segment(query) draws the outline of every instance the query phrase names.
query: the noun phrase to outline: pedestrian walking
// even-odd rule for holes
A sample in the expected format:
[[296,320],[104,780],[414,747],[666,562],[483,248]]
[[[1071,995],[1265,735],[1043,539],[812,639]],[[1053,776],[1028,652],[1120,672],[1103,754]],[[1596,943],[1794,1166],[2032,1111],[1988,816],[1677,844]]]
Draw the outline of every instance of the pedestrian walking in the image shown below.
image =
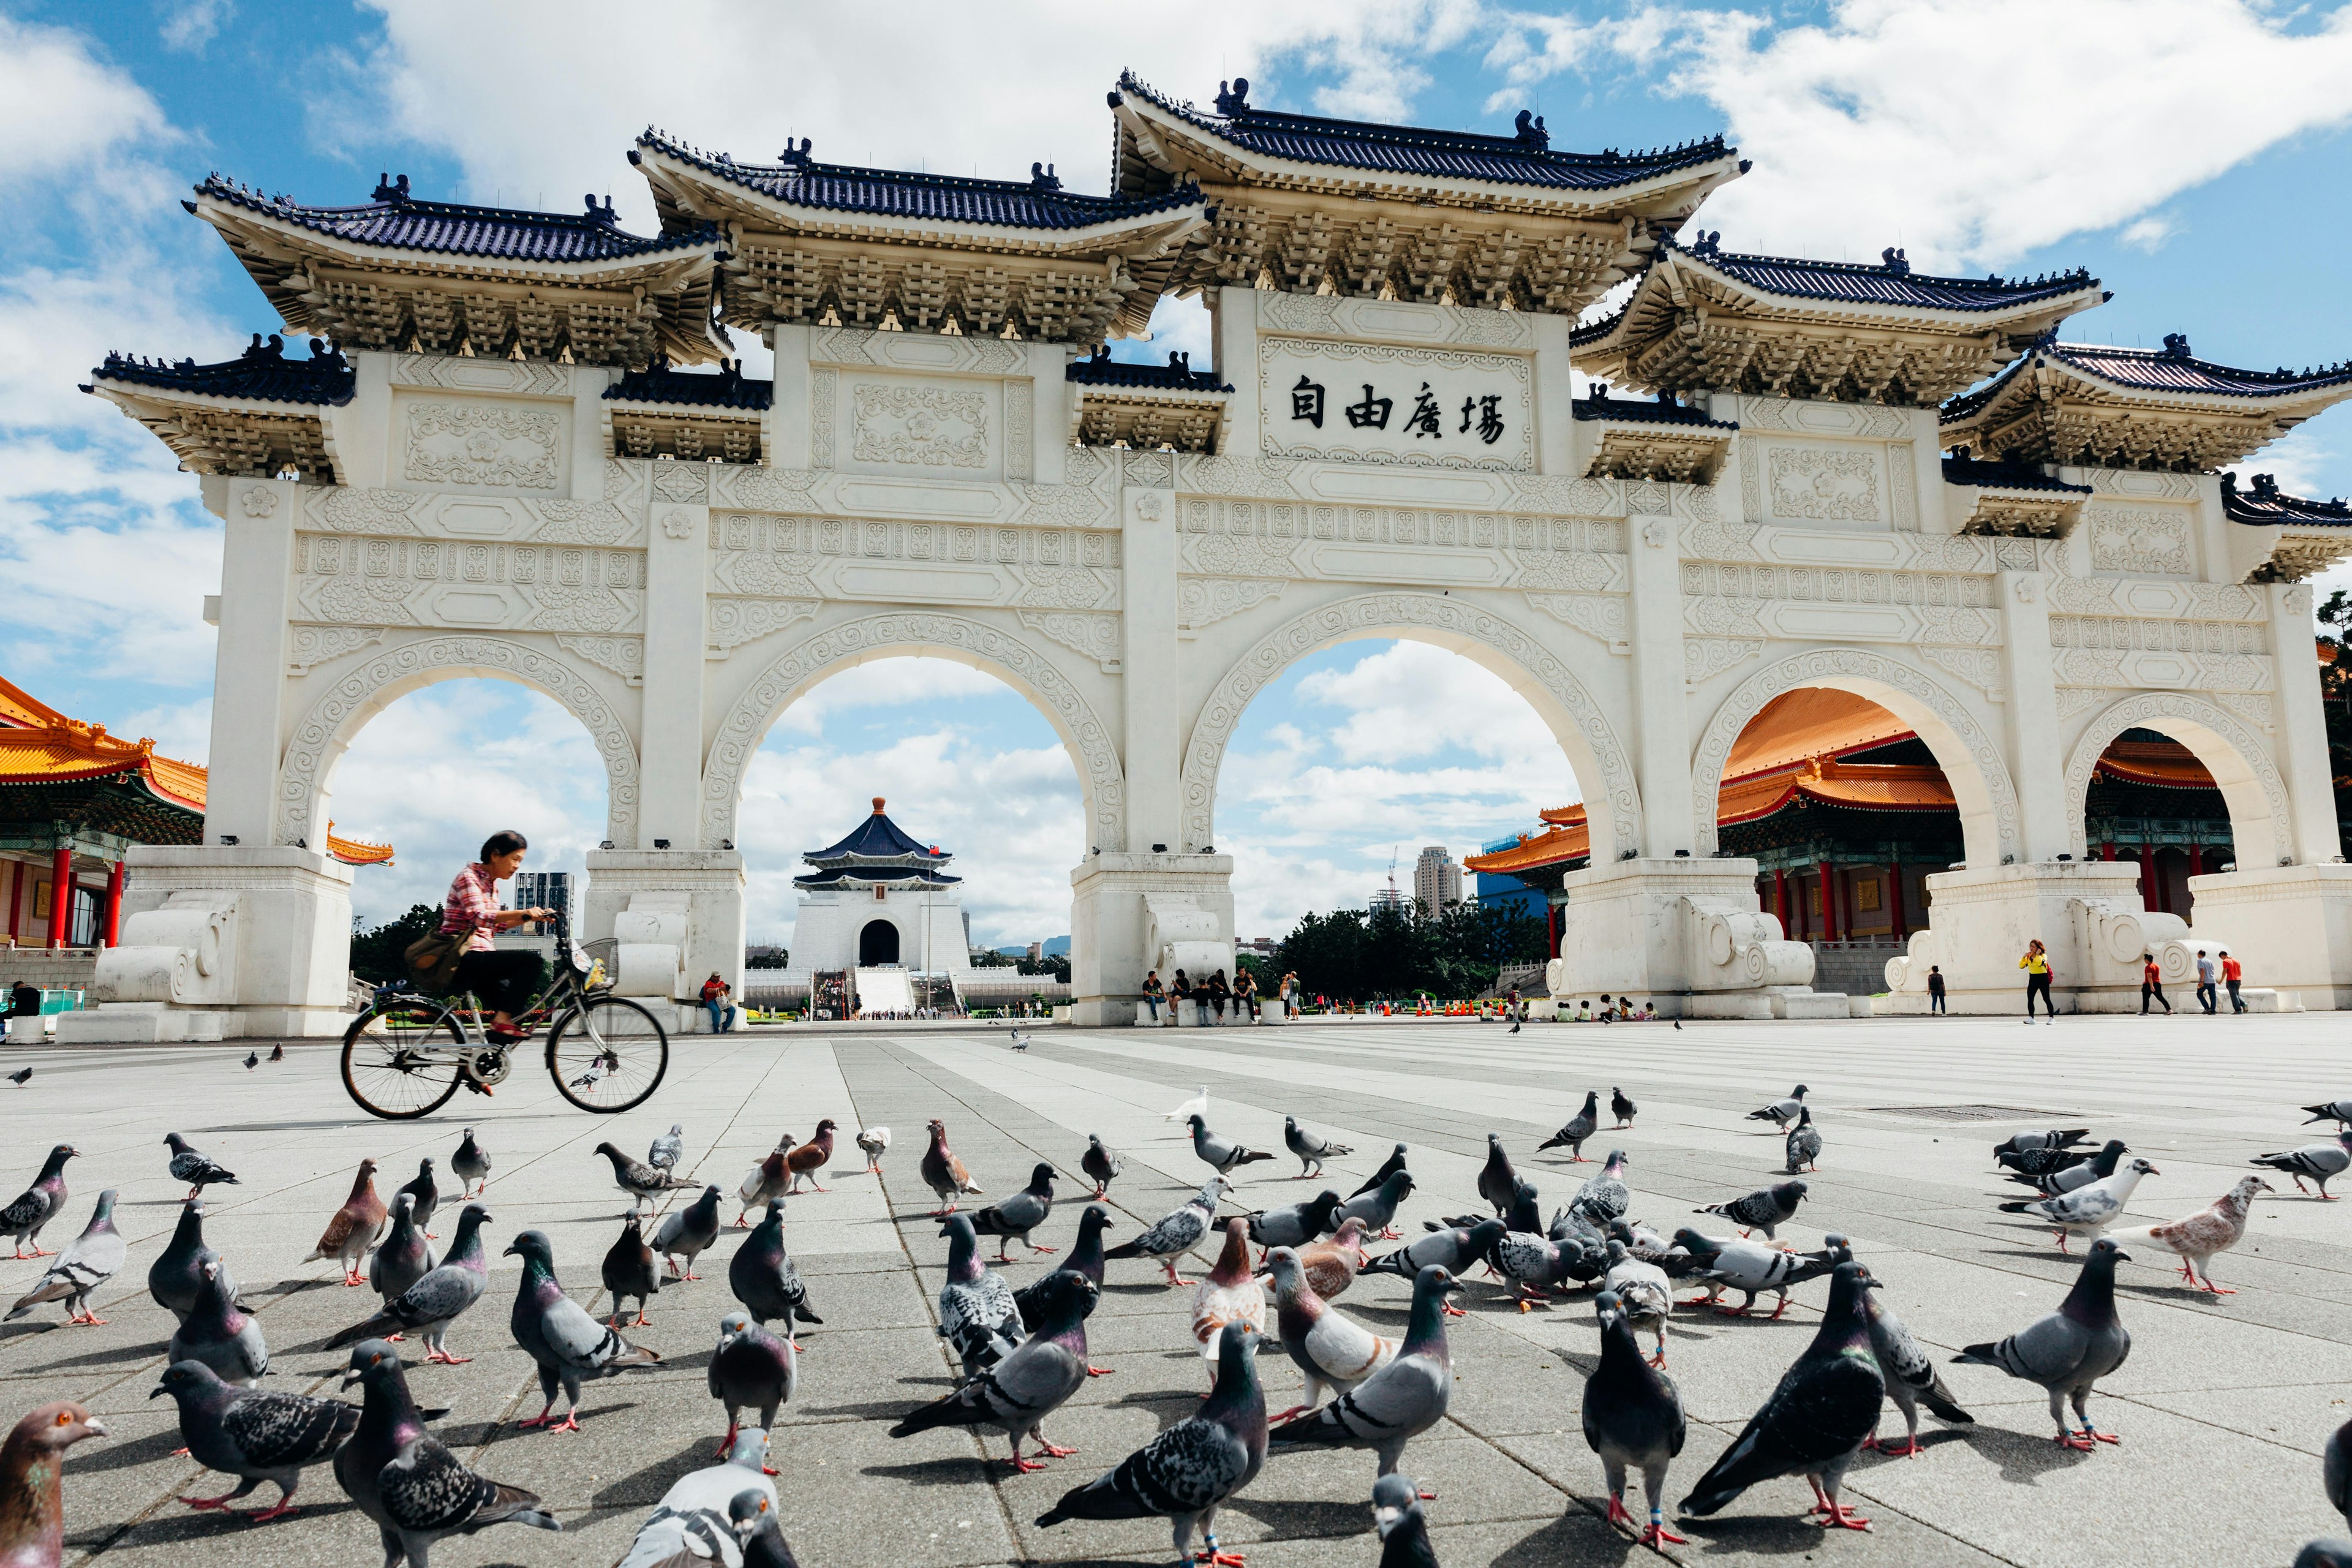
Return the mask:
[[1155,970],[1149,972],[1141,988],[1143,999],[1149,1006],[1153,1026],[1158,1026],[1160,1023],[1160,1007],[1165,989]]
[[2218,1000],[2215,983],[2216,968],[2213,960],[2201,949],[2197,952],[2196,963],[2197,978],[2196,997],[2204,1014],[2211,1016],[2217,1013]]
[[1927,980],[1931,1015],[1948,1015],[1946,982],[1940,972],[1940,965],[1931,965]]
[[2141,1015],[2147,1016],[2151,1000],[2162,1005],[2168,1016],[2173,1012],[2162,988],[2160,968],[2151,952],[2143,952],[2142,1005]]
[[2242,968],[2240,962],[2231,957],[2227,950],[2221,950],[2220,954],[2223,979],[2234,1014],[2242,1014],[2248,1011],[2241,994],[2241,984],[2242,977]]
[[2039,994],[2045,1009],[2046,1022],[2054,1022],[2054,1005],[2052,999],[2052,973],[2045,946],[2040,938],[2030,940],[2028,950],[2019,962],[2019,967],[2027,973],[2026,1023],[2032,1023],[2034,997]]

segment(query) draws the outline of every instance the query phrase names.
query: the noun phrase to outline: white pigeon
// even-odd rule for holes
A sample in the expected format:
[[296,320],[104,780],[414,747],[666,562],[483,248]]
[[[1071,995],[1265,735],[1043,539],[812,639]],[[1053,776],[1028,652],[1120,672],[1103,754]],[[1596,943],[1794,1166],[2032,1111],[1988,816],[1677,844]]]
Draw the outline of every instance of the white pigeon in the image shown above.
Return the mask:
[[740,1540],[730,1519],[730,1503],[745,1490],[763,1493],[772,1510],[777,1506],[774,1485],[762,1471],[767,1446],[766,1433],[749,1426],[740,1428],[725,1461],[688,1473],[670,1487],[641,1528],[616,1568],[666,1568],[673,1564],[708,1562],[715,1568],[741,1568],[743,1556]]
[[2061,1250],[2068,1250],[2067,1240],[2072,1236],[2096,1237],[2121,1215],[2141,1176],[2160,1173],[2147,1160],[2136,1158],[2118,1167],[2113,1175],[2061,1195],[2039,1201],[2000,1204],[2001,1212],[2038,1215],[2058,1231]]
[[1164,1121],[1188,1121],[1194,1116],[1206,1117],[1208,1112],[1209,1098],[1207,1087],[1203,1083],[1198,1096],[1177,1106],[1163,1116]]
[[682,1156],[682,1124],[674,1124],[668,1132],[655,1139],[649,1149],[646,1163],[653,1169],[666,1173],[674,1170]]
[[1616,1292],[1626,1313],[1627,1322],[1636,1329],[1648,1328],[1654,1333],[1657,1348],[1650,1364],[1660,1369],[1665,1365],[1664,1331],[1674,1302],[1672,1280],[1658,1265],[1633,1258],[1623,1244],[1613,1239],[1607,1244],[1611,1263],[1601,1283],[1601,1289]]
[[2229,1193],[2200,1212],[2170,1223],[2109,1232],[2109,1237],[2129,1249],[2146,1246],[2171,1252],[2182,1259],[2181,1273],[2192,1287],[2218,1295],[2235,1293],[2234,1289],[2220,1287],[2211,1281],[2209,1269],[2210,1258],[2235,1247],[2243,1237],[2251,1207],[2257,1193],[2276,1191],[2266,1181],[2251,1175],[2241,1179]]
[[864,1130],[857,1133],[855,1140],[856,1145],[868,1158],[867,1173],[880,1174],[879,1159],[891,1142],[891,1131],[886,1126],[875,1126]]

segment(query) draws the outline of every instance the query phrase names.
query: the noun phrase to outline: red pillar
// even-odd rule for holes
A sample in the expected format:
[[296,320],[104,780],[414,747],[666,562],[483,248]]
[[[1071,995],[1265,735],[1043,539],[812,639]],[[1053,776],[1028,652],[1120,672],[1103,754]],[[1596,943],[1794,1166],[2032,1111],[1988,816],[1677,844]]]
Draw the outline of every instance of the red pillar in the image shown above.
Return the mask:
[[2111,862],[2115,859],[2114,847],[2112,840],[2102,841],[2100,858],[2103,861]]
[[1906,938],[1905,905],[1903,871],[1898,852],[1890,847],[1888,876],[1892,940],[1900,944]]
[[52,872],[52,907],[49,921],[48,947],[64,948],[70,932],[70,909],[73,886],[72,851],[69,846],[60,846],[54,853]]
[[2149,853],[2150,870],[2149,875],[2155,890],[2158,909],[2161,912],[2171,913],[2168,883],[2158,861],[2158,852],[2152,847]]
[[2139,848],[2138,859],[2139,874],[2139,889],[2144,909],[2153,909],[2155,890],[2152,874],[2153,861],[2153,851],[2151,847],[2143,844]]
[[119,945],[119,930],[121,900],[125,884],[125,862],[118,860],[110,865],[105,899],[99,925],[98,936],[109,949]]
[[1822,918],[1821,934],[1823,941],[1837,940],[1839,921],[1836,879],[1831,863],[1824,859],[1819,862],[1818,870],[1821,887]]
[[10,880],[7,935],[11,945],[16,944],[22,933],[22,921],[27,880],[26,863],[12,860],[7,863],[7,871]]
[[1787,870],[1783,868],[1774,870],[1774,910],[1780,921],[1784,937],[1791,935],[1790,912],[1789,902]]
[[1548,904],[1546,919],[1549,957],[1557,959],[1559,955],[1560,937],[1559,906]]

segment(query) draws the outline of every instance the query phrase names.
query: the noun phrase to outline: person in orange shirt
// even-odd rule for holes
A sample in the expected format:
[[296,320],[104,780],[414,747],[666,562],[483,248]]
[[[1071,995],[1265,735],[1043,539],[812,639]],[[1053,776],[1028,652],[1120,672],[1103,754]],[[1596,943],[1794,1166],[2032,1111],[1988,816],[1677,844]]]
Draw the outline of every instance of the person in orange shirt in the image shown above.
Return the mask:
[[2242,967],[2240,962],[2231,957],[2227,950],[2221,950],[2221,956],[2223,979],[2234,1013],[2242,1014],[2248,1010],[2241,995],[2241,984],[2242,977]]
[[2044,943],[2038,938],[2030,940],[2028,950],[2019,962],[2019,967],[2027,972],[2026,1021],[2030,1026],[2033,1017],[2033,1005],[2036,994],[2040,994],[2049,1022],[2054,1022],[2054,1005],[2052,999],[2052,974]]
[[2143,952],[2142,1016],[2147,1016],[2151,999],[2163,1005],[2166,1014],[2169,1016],[2172,1010],[2162,990],[2160,968],[2151,952]]

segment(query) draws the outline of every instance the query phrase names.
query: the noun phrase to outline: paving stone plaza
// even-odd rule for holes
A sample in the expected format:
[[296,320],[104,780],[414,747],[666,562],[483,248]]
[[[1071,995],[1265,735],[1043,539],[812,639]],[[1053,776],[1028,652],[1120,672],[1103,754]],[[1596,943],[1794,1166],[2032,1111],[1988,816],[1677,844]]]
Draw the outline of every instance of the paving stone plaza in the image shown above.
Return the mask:
[[[1989,1146],[2020,1128],[2084,1125],[2152,1161],[2126,1225],[2187,1215],[2227,1190],[2252,1154],[2325,1141],[2294,1107],[2352,1091],[2336,1021],[2314,1016],[2067,1019],[2031,1032],[1995,1019],[1529,1027],[1402,1023],[1186,1035],[1045,1029],[1024,1054],[992,1030],[772,1032],[680,1039],[661,1091],[619,1119],[576,1112],[533,1071],[421,1123],[381,1123],[353,1113],[327,1046],[299,1045],[249,1070],[236,1047],[10,1052],[34,1077],[3,1093],[13,1183],[66,1140],[72,1196],[44,1244],[69,1241],[100,1187],[116,1186],[130,1262],[93,1302],[107,1327],[66,1329],[51,1305],[0,1330],[10,1417],[54,1397],[84,1400],[111,1434],[72,1449],[64,1470],[68,1563],[376,1563],[376,1534],[322,1467],[305,1471],[295,1516],[257,1526],[174,1501],[228,1489],[183,1457],[171,1400],[150,1401],[173,1322],[144,1285],[180,1208],[163,1136],[179,1131],[243,1179],[209,1191],[208,1238],[228,1260],[269,1340],[272,1387],[331,1393],[346,1354],[321,1347],[374,1302],[306,1255],[365,1156],[378,1160],[386,1194],[429,1154],[445,1168],[467,1118],[492,1155],[489,1291],[450,1335],[467,1366],[411,1366],[410,1382],[440,1438],[482,1474],[539,1492],[563,1522],[560,1536],[509,1526],[435,1546],[436,1564],[610,1564],[674,1479],[708,1462],[725,1425],[704,1384],[736,1237],[725,1232],[692,1283],[664,1288],[633,1338],[662,1353],[659,1369],[587,1385],[579,1435],[518,1431],[537,1407],[534,1371],[508,1331],[518,1260],[497,1256],[521,1228],[545,1230],[568,1289],[598,1306],[598,1265],[627,1205],[592,1148],[605,1137],[637,1153],[675,1121],[685,1127],[685,1170],[731,1193],[779,1136],[834,1117],[844,1138],[821,1192],[790,1199],[786,1238],[819,1314],[772,1451],[786,1535],[807,1568],[1167,1560],[1164,1522],[1033,1524],[1051,1503],[1196,1408],[1205,1373],[1186,1321],[1191,1299],[1146,1261],[1113,1261],[1088,1336],[1097,1377],[1047,1427],[1079,1454],[1012,1479],[1001,1439],[945,1431],[893,1442],[890,1421],[951,1386],[933,1314],[945,1252],[917,1165],[934,1115],[992,1202],[1019,1189],[1038,1159],[1066,1173],[1040,1242],[1066,1247],[1087,1191],[1076,1160],[1097,1132],[1128,1162],[1109,1200],[1118,1241],[1172,1209],[1206,1173],[1166,1111],[1206,1087],[1214,1129],[1278,1157],[1245,1167],[1225,1214],[1298,1200],[1284,1115],[1354,1146],[1330,1184],[1349,1191],[1402,1140],[1420,1185],[1400,1223],[1473,1212],[1486,1133],[1497,1132],[1549,1213],[1594,1170],[1535,1149],[1595,1089],[1622,1088],[1641,1107],[1633,1131],[1600,1133],[1590,1152],[1627,1150],[1635,1219],[1723,1235],[1723,1221],[1689,1213],[1773,1180],[1782,1140],[1744,1113],[1806,1082],[1826,1144],[1808,1203],[1781,1239],[1806,1248],[1842,1230],[1936,1358],[2021,1328],[2058,1303],[2077,1270],[2043,1229],[1993,1206],[2025,1193],[1994,1173]],[[2286,1564],[2305,1540],[2345,1532],[2322,1499],[2319,1451],[2352,1397],[2352,1210],[2305,1197],[2280,1173],[2239,1248],[2212,1264],[2231,1297],[2194,1294],[2153,1250],[2120,1271],[2132,1357],[2094,1396],[2092,1418],[2124,1441],[2080,1454],[2054,1447],[2042,1390],[1979,1366],[1945,1368],[1972,1427],[1923,1418],[1922,1455],[1858,1459],[1844,1495],[1874,1530],[1828,1535],[1798,1518],[1811,1499],[1797,1479],[1762,1484],[1711,1519],[1685,1521],[1678,1561],[1928,1564]],[[1588,1290],[1524,1314],[1475,1268],[1450,1331],[1455,1384],[1448,1418],[1405,1451],[1444,1564],[1621,1563],[1649,1555],[1604,1524],[1601,1469],[1580,1434],[1580,1394],[1599,1346]],[[1370,1452],[1277,1451],[1221,1515],[1221,1542],[1261,1568],[1376,1563]],[[1680,1499],[1813,1335],[1828,1286],[1814,1280],[1779,1322],[1677,1308],[1666,1342],[1691,1427],[1666,1494]],[[1402,1333],[1409,1289],[1393,1276],[1364,1275],[1339,1305],[1379,1333]],[[1271,1408],[1295,1402],[1299,1376],[1276,1348],[1260,1359]],[[894,1130],[878,1183],[846,1139],[876,1123]],[[29,1289],[43,1265],[0,1260],[9,1300]],[[1999,1120],[1951,1120],[1949,1108],[2014,1107]],[[1053,1260],[1005,1268],[1021,1285]]]

